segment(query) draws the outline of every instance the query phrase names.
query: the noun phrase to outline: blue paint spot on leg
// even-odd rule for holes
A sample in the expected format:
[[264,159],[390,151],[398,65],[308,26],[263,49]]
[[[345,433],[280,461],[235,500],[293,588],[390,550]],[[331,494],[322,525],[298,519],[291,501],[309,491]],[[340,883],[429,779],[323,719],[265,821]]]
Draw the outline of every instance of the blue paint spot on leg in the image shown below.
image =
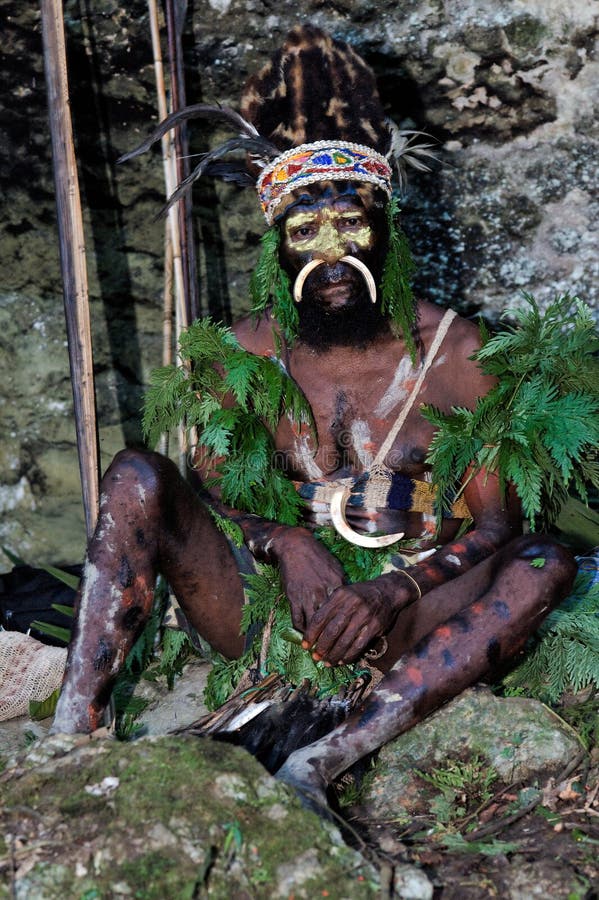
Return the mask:
[[429,638],[425,637],[417,643],[413,649],[414,655],[419,659],[425,659],[428,657],[429,647]]
[[381,702],[375,699],[371,699],[360,718],[358,722],[358,728],[363,728],[367,726],[371,719],[375,717],[381,708]]
[[448,668],[454,668],[455,664],[454,658],[452,654],[448,649],[444,649],[442,655],[444,665]]
[[494,600],[492,606],[493,610],[496,612],[499,618],[505,621],[510,621],[511,615],[509,608],[505,602],[500,600]]
[[468,633],[472,631],[472,624],[468,616],[464,614],[458,614],[452,617],[452,624],[455,623],[462,633]]
[[93,662],[93,666],[96,671],[104,671],[109,668],[114,657],[114,650],[111,644],[103,638],[99,638],[97,647]]

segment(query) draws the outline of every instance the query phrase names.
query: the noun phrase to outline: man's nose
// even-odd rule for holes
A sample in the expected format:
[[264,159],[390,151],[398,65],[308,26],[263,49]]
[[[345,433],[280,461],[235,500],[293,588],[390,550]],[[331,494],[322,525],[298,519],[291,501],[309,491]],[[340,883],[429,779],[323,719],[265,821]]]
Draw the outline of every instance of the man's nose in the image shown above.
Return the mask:
[[335,265],[347,252],[347,242],[334,225],[328,222],[323,224],[319,230],[313,254],[313,259],[322,259],[327,265]]

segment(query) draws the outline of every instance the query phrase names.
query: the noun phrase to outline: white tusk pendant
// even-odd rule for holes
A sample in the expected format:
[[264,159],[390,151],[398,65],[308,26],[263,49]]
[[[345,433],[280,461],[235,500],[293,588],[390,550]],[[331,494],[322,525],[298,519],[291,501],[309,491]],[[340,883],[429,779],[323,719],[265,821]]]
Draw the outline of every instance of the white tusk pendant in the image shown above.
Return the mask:
[[381,548],[389,546],[404,537],[404,533],[398,533],[386,535],[372,536],[360,534],[353,530],[347,522],[345,515],[345,507],[350,495],[349,488],[339,488],[334,494],[331,500],[330,507],[332,522],[337,532],[352,544],[366,548]]

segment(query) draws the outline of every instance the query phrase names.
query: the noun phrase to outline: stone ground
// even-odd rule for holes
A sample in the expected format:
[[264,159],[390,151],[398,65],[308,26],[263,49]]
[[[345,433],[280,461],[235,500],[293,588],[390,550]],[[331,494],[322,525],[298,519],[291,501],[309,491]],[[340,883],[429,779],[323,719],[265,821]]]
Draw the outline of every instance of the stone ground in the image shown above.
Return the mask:
[[599,751],[584,748],[577,734],[544,705],[526,698],[498,699],[486,688],[472,689],[416,728],[382,748],[373,771],[368,773],[358,803],[345,809],[346,816],[357,826],[364,840],[390,862],[415,865],[425,872],[434,889],[434,897],[444,900],[471,900],[494,897],[522,900],[539,897],[587,900],[598,897],[599,885]]
[[[146,760],[146,771],[138,787],[143,807],[148,794],[173,796],[174,807],[185,798],[194,814],[181,823],[165,803],[164,815],[147,806],[145,825],[165,868],[153,868],[152,877],[169,896],[228,897],[226,884],[236,885],[235,897],[396,897],[414,900],[476,900],[480,898],[594,900],[599,890],[599,753],[585,750],[574,730],[543,705],[525,698],[497,699],[486,687],[475,688],[381,751],[372,770],[366,765],[338,784],[341,812],[349,827],[343,832],[348,845],[362,855],[324,874],[323,839],[313,815],[292,808],[292,827],[308,828],[313,840],[283,863],[279,846],[276,866],[269,860],[272,822],[264,819],[259,807],[244,807],[247,783],[268,782],[266,792],[276,807],[281,801],[276,784],[252,759],[240,776],[246,787],[235,787],[239,795],[232,808],[213,810],[191,850],[181,836],[193,829],[202,801],[187,775],[176,776],[180,758],[173,750],[180,741],[208,784],[218,781],[220,771],[236,771],[243,751],[223,744],[163,736],[198,719],[204,712],[201,696],[209,666],[202,659],[191,659],[170,693],[162,682],[142,682],[135,692],[150,703],[141,715],[143,737],[132,742],[99,741],[97,749],[75,747],[63,762],[52,759],[52,739],[32,744],[47,731],[49,720],[35,724],[25,717],[0,724],[0,758],[11,765],[29,743],[29,763],[21,766],[20,777],[3,785],[0,817],[10,836],[15,834],[9,810],[22,807],[20,842],[10,875],[10,851],[0,852],[0,896],[40,900],[47,897],[155,897],[157,888],[142,888],[128,894],[130,873],[151,864],[138,848],[124,861],[116,850],[123,841],[137,847],[140,833],[126,802],[115,805],[116,824],[108,829],[104,849],[93,816],[100,816],[100,808],[77,807],[53,783],[101,783],[133,758]],[[193,869],[204,871],[193,853],[207,865],[206,844],[216,847],[213,880],[205,874],[200,892],[186,893]],[[116,866],[109,893],[104,885],[113,868],[105,862],[89,864],[101,850]],[[358,859],[367,860],[359,882],[349,874]],[[85,838],[73,816],[82,817],[96,837]],[[69,840],[57,850],[56,834],[68,824]],[[246,846],[231,823],[245,834],[251,828],[253,845]],[[184,846],[177,851],[181,873],[174,875],[173,846]],[[203,770],[206,754],[219,771],[208,774]],[[13,882],[13,894],[3,894],[1,877]],[[100,754],[107,766],[91,778]],[[172,772],[166,774],[164,753],[172,754]],[[54,894],[48,885],[51,876],[64,893]],[[149,788],[151,766],[157,770],[157,784]],[[69,894],[73,871],[77,890]],[[259,865],[251,848],[258,846]]]

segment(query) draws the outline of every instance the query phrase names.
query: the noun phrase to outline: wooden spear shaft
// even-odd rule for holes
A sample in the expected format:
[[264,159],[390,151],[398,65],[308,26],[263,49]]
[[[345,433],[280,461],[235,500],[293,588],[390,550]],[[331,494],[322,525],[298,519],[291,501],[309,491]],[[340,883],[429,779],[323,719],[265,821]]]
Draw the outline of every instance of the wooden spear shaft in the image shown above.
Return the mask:
[[[168,216],[170,230],[176,305],[176,341],[178,347],[181,331],[189,327],[188,308],[185,297],[185,291],[178,211],[180,201],[169,209]],[[160,37],[157,0],[148,0],[148,6],[157,93],[158,111],[161,122],[168,113]],[[166,192],[167,198],[173,193],[177,185],[174,143],[172,138],[165,134],[161,141]],[[182,475],[186,475],[189,444],[186,428],[182,425],[178,428],[179,450],[179,467]]]
[[94,385],[92,349],[83,225],[69,101],[62,0],[41,0],[43,48],[51,138],[64,302],[80,472],[87,536],[91,537],[97,520],[99,497],[99,457]]
[[[186,106],[186,97],[182,45],[182,30],[187,7],[187,0],[165,0],[165,9],[170,75],[171,112],[178,110]],[[181,248],[187,316],[189,323],[200,317],[196,258],[192,217],[192,192],[187,192],[178,202]],[[178,184],[190,174],[189,145],[186,123],[182,123],[174,129],[174,140],[176,175]]]

